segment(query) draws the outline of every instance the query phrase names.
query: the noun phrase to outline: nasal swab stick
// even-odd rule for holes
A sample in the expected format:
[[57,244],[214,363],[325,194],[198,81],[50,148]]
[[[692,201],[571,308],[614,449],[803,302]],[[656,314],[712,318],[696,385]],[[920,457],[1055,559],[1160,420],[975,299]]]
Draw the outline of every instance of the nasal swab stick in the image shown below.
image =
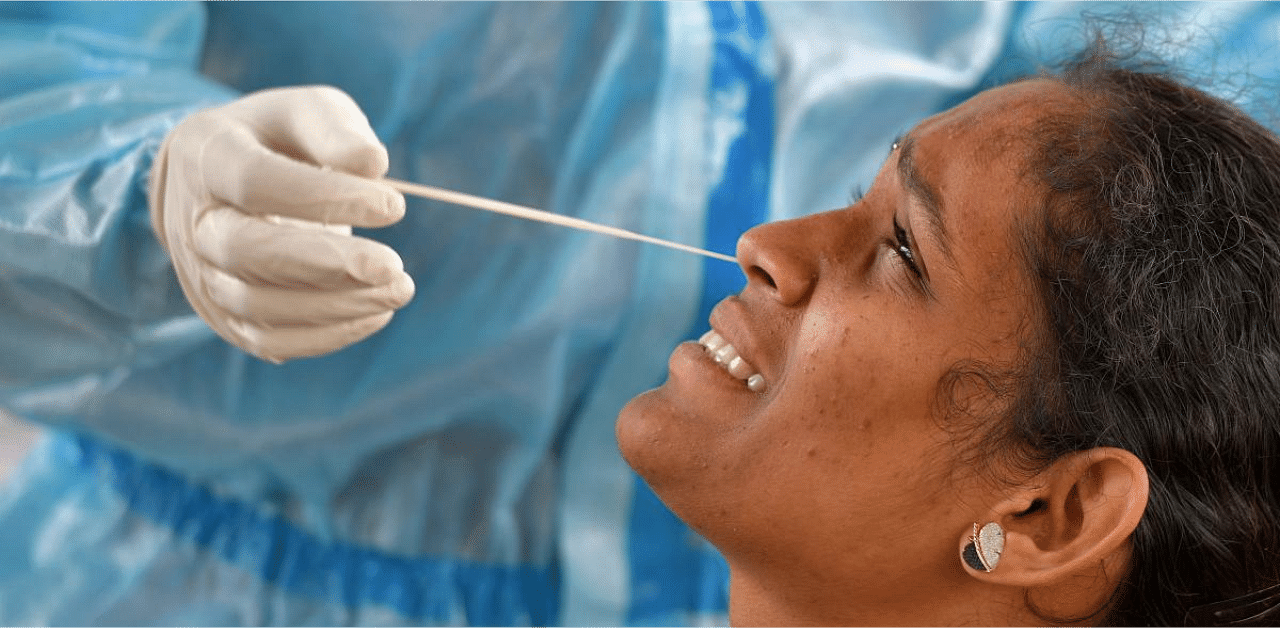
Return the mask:
[[620,238],[649,243],[705,256],[737,264],[734,257],[609,226],[594,223],[580,219],[495,200],[424,185],[386,178],[384,182],[402,193],[541,222],[609,235]]

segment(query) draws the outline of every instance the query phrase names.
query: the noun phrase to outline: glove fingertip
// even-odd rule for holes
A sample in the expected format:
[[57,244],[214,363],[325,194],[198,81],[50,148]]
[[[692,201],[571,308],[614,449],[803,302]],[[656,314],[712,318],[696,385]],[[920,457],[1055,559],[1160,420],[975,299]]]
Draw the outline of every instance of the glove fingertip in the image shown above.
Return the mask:
[[354,256],[349,257],[346,266],[355,278],[370,286],[386,285],[408,275],[404,272],[403,261],[397,253],[389,247],[379,243],[370,243],[373,245],[358,248]]
[[361,187],[355,189],[349,202],[341,210],[343,215],[331,217],[334,220],[360,227],[371,228],[387,227],[400,221],[406,213],[406,205],[404,196],[388,186],[375,183],[373,190],[361,181]]
[[383,176],[389,168],[389,156],[384,146],[379,143],[369,144],[367,138],[357,137],[358,143],[336,157],[333,167],[349,173],[368,178],[377,178]]
[[402,272],[389,284],[388,292],[392,307],[396,309],[402,308],[410,302],[416,293],[416,286],[411,276],[406,273]]
[[406,210],[406,204],[405,197],[399,192],[392,191],[386,198],[384,207],[385,211],[385,217],[390,221],[386,224],[392,224],[399,221],[404,217]]

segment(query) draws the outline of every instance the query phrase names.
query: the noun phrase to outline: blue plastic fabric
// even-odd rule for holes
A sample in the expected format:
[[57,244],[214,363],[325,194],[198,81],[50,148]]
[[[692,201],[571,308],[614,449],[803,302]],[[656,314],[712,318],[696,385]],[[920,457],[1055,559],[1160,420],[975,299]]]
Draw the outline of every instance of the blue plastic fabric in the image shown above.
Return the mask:
[[[391,152],[393,176],[543,208],[728,252],[740,232],[758,222],[841,206],[855,186],[869,183],[894,137],[928,115],[1079,44],[1078,5],[924,4],[482,3],[0,3],[0,330],[0,406],[54,429],[0,496],[0,624],[629,624],[724,623],[727,571],[715,551],[676,520],[621,461],[613,441],[613,416],[631,396],[661,381],[670,349],[705,328],[708,307],[743,281],[733,267],[662,249],[412,199],[402,224],[365,234],[394,246],[417,283],[418,295],[382,333],[333,355],[275,366],[249,357],[215,337],[185,304],[165,255],[149,231],[144,192],[149,162],[165,132],[191,111],[271,86],[328,83],[352,93]],[[1220,57],[1261,77],[1276,77],[1279,13],[1273,6],[1188,4],[1148,9],[1217,35],[1192,41],[1182,62],[1197,69]],[[1243,103],[1261,114],[1263,99]]]

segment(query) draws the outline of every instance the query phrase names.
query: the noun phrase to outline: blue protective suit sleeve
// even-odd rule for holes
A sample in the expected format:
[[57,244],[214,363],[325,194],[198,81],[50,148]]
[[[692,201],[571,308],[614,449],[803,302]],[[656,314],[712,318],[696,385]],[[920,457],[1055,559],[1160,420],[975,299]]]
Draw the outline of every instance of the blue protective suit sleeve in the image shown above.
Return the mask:
[[20,414],[38,406],[45,417],[71,412],[96,398],[133,365],[153,363],[213,336],[189,308],[176,284],[167,256],[151,232],[145,202],[146,179],[152,156],[168,129],[188,113],[232,98],[236,93],[199,75],[197,69],[205,22],[203,7],[188,3],[35,3],[0,3],[0,304],[0,405]]

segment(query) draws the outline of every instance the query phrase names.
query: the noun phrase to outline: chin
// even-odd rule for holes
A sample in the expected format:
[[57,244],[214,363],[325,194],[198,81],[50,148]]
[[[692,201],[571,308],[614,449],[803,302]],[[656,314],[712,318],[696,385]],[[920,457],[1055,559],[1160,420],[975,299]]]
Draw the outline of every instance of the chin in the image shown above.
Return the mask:
[[639,395],[626,404],[620,412],[615,425],[615,434],[619,450],[624,460],[643,478],[652,485],[651,477],[663,475],[664,464],[662,450],[669,448],[673,430],[671,425],[672,421],[662,407],[660,389],[653,389]]
[[[620,412],[615,428],[618,446],[623,458],[645,481],[664,504],[693,529],[714,542],[702,523],[725,518],[725,498],[734,493],[734,483],[719,472],[723,466],[715,463],[718,456],[717,438],[714,429],[704,430],[706,423],[675,408],[664,387],[648,391],[632,399]],[[720,513],[709,519],[710,513]]]
[[706,475],[708,464],[707,435],[697,433],[697,421],[677,409],[668,396],[668,387],[664,385],[633,398],[620,412],[615,427],[615,433],[619,449],[624,459],[666,503],[668,494],[697,483],[699,478]]

